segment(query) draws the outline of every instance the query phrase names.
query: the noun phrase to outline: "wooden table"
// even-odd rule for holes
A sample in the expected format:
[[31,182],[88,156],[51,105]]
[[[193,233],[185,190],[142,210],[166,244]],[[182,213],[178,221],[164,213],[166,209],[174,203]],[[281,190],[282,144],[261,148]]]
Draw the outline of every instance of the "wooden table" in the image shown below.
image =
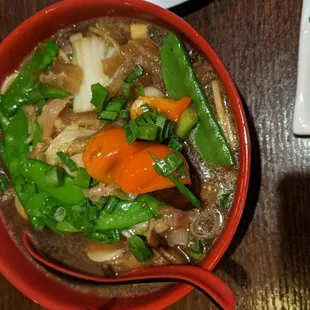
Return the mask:
[[[302,0],[235,0],[195,1],[191,0],[189,5],[179,8],[175,11],[181,15],[209,41],[223,60],[236,83],[244,102],[250,126],[253,148],[252,174],[249,197],[240,226],[227,253],[218,266],[216,273],[234,290],[238,303],[238,309],[310,309],[310,197],[310,157],[309,140],[294,137],[292,131],[292,123],[295,94],[298,53],[299,26]],[[38,10],[57,1],[51,0],[0,0],[0,39],[5,38],[8,33],[24,20]],[[29,309],[33,310],[41,308],[12,287],[4,278],[0,276],[0,309],[10,310]],[[193,292],[170,309],[213,309],[207,298],[197,291]]]

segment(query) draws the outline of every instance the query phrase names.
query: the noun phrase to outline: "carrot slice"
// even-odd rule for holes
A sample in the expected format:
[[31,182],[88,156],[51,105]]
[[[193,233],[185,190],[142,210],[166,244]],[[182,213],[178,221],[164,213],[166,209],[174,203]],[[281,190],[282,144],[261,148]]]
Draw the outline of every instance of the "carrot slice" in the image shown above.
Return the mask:
[[[122,167],[114,177],[115,182],[119,184],[125,192],[133,193],[138,194],[150,192],[167,188],[174,187],[174,184],[167,178],[158,175],[153,167],[154,161],[149,154],[149,151],[157,157],[157,158],[162,159],[169,155],[172,150],[170,147],[164,145],[158,144],[155,144],[143,149],[138,153],[131,157],[131,159],[125,162]],[[185,184],[190,184],[190,178],[188,177],[181,181]],[[184,158],[184,161],[188,171],[188,166]]]
[[115,128],[110,130],[104,131],[94,136],[87,146],[83,155],[83,161],[88,172],[94,179],[108,183],[113,182],[113,175],[122,160],[127,157],[129,158],[136,153],[149,146],[149,143],[140,142],[136,142],[128,146],[125,136],[124,130],[121,128]]
[[160,112],[166,115],[168,119],[174,121],[178,121],[184,109],[188,107],[191,101],[191,98],[185,97],[179,100],[175,100],[171,99],[154,97],[144,97],[140,96],[137,100],[136,99],[130,108],[130,115],[131,119],[135,119],[143,113],[141,109],[141,105],[146,104],[151,108],[156,109]]

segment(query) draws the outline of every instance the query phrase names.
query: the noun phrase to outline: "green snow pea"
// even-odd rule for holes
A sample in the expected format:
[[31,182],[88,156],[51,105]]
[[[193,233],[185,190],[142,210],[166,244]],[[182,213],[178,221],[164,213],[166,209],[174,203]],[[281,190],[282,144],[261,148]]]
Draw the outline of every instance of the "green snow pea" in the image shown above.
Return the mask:
[[111,215],[103,210],[99,218],[96,222],[95,227],[96,230],[108,230],[117,229],[121,230],[146,221],[151,220],[160,208],[160,202],[154,198],[148,195],[140,195],[136,200],[132,202],[126,201],[120,201],[117,205]]
[[211,165],[230,166],[234,164],[235,160],[218,122],[199,83],[198,79],[192,68],[188,55],[182,43],[175,34],[170,33],[165,40],[161,50],[161,70],[163,75],[163,79],[169,96],[174,99],[180,99],[184,97],[191,97],[194,103],[195,108],[199,116],[199,122],[190,133],[190,139],[206,163]]
[[34,54],[21,70],[9,89],[7,91],[3,97],[3,101],[1,105],[1,110],[5,116],[10,116],[14,115],[21,106],[38,102],[42,97],[42,93],[40,88],[38,84],[38,76],[40,72],[48,67],[52,62],[54,58],[58,55],[59,49],[57,44],[51,41],[46,41],[40,45],[35,51]]

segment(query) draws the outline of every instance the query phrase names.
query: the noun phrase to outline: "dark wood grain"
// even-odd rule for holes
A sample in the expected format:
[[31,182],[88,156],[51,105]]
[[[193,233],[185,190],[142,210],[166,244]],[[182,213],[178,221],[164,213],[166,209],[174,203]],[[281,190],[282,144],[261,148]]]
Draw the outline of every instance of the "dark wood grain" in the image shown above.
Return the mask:
[[[177,8],[176,12],[180,14],[209,41],[223,60],[236,83],[248,112],[253,146],[253,168],[249,198],[239,229],[227,253],[218,266],[215,272],[234,290],[238,303],[238,309],[310,309],[310,197],[310,164],[309,140],[294,137],[292,133],[292,122],[296,83],[299,28],[302,0],[216,0],[209,3],[205,1],[191,1],[190,5]],[[20,23],[34,12],[56,1],[50,0],[0,0],[0,39],[2,39]],[[30,301],[9,284],[4,278],[0,276],[0,309],[41,309],[38,305]],[[175,305],[169,310],[194,309],[215,309],[206,297],[196,290]]]

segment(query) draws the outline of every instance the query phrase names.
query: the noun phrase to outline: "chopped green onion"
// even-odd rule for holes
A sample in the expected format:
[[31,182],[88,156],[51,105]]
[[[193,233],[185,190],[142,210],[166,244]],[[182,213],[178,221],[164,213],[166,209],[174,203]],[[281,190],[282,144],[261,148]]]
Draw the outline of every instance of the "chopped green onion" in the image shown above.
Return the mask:
[[77,174],[77,175],[74,181],[74,184],[85,189],[88,189],[89,187],[91,178],[87,171],[83,168],[79,168]]
[[104,110],[105,111],[103,111],[98,115],[98,119],[103,120],[110,121],[114,121],[117,117],[117,112]]
[[127,119],[129,116],[129,111],[127,110],[121,110],[119,114],[119,117],[123,119]]
[[54,215],[54,219],[58,222],[59,222],[63,221],[66,215],[66,211],[65,208],[61,207],[58,207]]
[[91,90],[92,94],[91,103],[95,106],[99,113],[100,112],[104,109],[104,108],[109,95],[108,90],[99,83],[97,83],[91,85]]
[[174,184],[178,189],[191,203],[195,208],[200,208],[200,201],[185,185],[181,182],[179,178],[176,177],[172,174],[171,173],[168,177]]
[[228,190],[226,191],[222,194],[218,200],[217,204],[221,207],[226,209],[228,208],[228,204],[231,196],[233,192],[232,190]]
[[109,198],[104,207],[104,210],[109,214],[113,213],[113,212],[117,205],[120,200],[116,197],[113,196]]
[[86,217],[88,221],[93,221],[97,219],[98,209],[96,205],[92,205],[92,204],[88,202],[86,208]]
[[119,230],[115,229],[111,230],[108,230],[103,232],[99,232],[95,231],[88,234],[85,235],[87,236],[98,241],[108,243],[116,243],[120,241],[120,234]]
[[110,111],[114,112],[119,113],[127,101],[126,99],[120,98],[113,98],[108,104],[106,108],[106,111]]
[[171,137],[169,142],[168,145],[170,147],[179,152],[182,150],[183,146],[179,139],[176,137]]
[[131,88],[133,87],[134,83],[123,82],[123,83],[121,87],[122,90],[124,94],[127,98],[130,98],[131,96]]
[[134,255],[138,262],[144,262],[148,261],[153,257],[153,253],[151,249],[146,245],[144,241],[140,236],[136,235],[129,239],[128,244],[129,249],[133,255]]
[[195,126],[199,119],[196,110],[192,107],[187,107],[182,113],[180,117],[180,119],[177,125],[175,133],[180,139],[184,139],[188,134],[193,127]]
[[55,187],[59,186],[63,184],[64,175],[64,171],[58,166],[51,166],[50,168],[46,170],[45,177],[45,182],[46,186],[51,187]]
[[145,91],[143,86],[141,85],[135,84],[135,88],[137,89],[139,97],[140,96],[145,96]]
[[156,139],[158,131],[158,127],[156,125],[150,124],[145,124],[147,125],[139,126],[139,139],[144,140],[153,141]]
[[128,124],[124,127],[126,139],[128,144],[132,144],[139,136],[139,128],[137,124],[134,120],[130,120]]
[[9,185],[8,180],[5,174],[1,173],[0,176],[0,193],[4,193],[8,188]]
[[180,155],[176,152],[172,152],[165,158],[161,160],[158,160],[153,154],[149,152],[150,155],[156,163],[153,166],[157,173],[162,176],[167,177],[184,164],[183,160]]
[[161,160],[159,160],[156,156],[149,152],[150,156],[154,159],[155,163],[153,166],[155,170],[158,174],[169,178],[183,195],[188,199],[195,208],[199,208],[200,206],[200,202],[198,198],[181,182],[179,178],[173,175],[173,172],[179,168],[183,163],[183,161],[180,155],[175,152],[171,152],[167,157]]
[[127,78],[124,79],[125,82],[131,83],[136,81],[143,73],[143,69],[140,65],[136,65],[136,66]]
[[36,117],[37,116],[41,115],[43,108],[46,102],[44,99],[42,99],[38,102],[37,107],[35,113]]
[[63,152],[61,151],[56,153],[57,155],[60,159],[63,164],[72,172],[76,171],[78,168],[75,162],[68,156]]
[[202,258],[205,251],[205,249],[204,245],[201,240],[197,239],[193,239],[195,240],[190,240],[189,244],[186,250],[185,251],[186,253],[193,262],[195,262],[201,259]]

